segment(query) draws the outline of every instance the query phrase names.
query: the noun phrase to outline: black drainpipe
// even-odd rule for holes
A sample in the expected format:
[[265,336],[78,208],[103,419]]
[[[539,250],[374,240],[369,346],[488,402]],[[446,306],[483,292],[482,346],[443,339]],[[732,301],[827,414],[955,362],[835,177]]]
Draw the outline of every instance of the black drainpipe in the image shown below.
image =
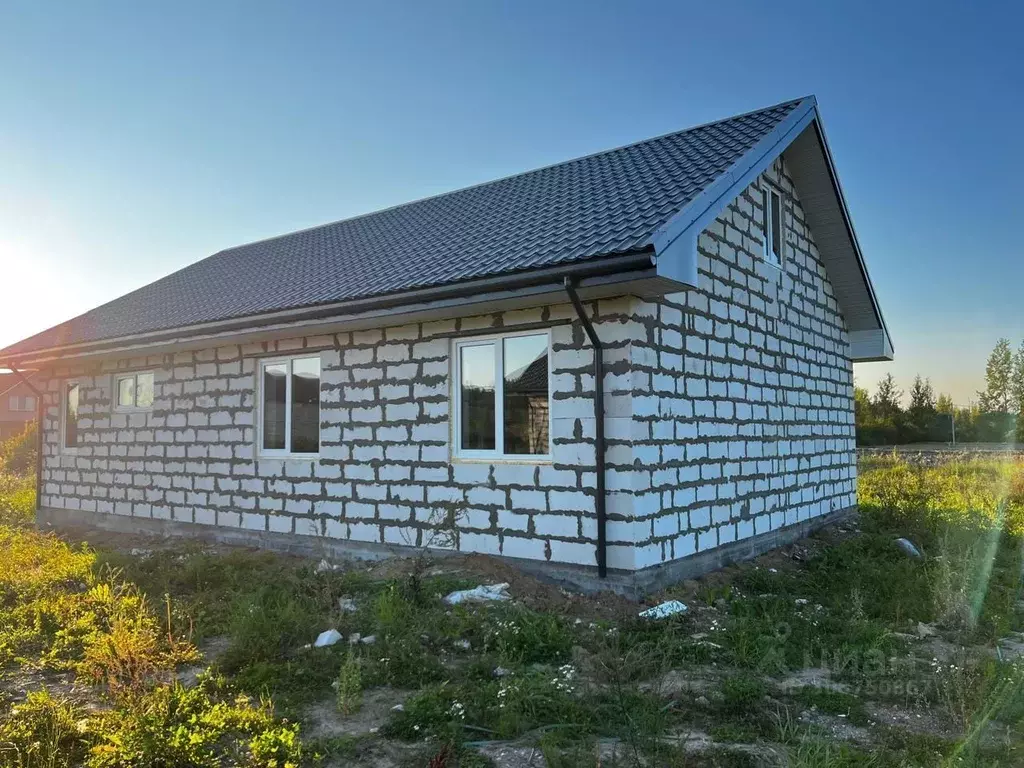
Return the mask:
[[32,391],[36,399],[37,411],[37,416],[36,475],[36,508],[37,514],[41,508],[43,453],[43,423],[44,405],[42,392],[33,385],[28,378],[11,363],[6,366]]
[[605,466],[604,411],[603,375],[603,347],[576,291],[574,280],[566,275],[564,279],[564,286],[594,350],[594,389],[596,475],[597,561],[599,578],[605,578],[607,573],[606,558],[606,511]]

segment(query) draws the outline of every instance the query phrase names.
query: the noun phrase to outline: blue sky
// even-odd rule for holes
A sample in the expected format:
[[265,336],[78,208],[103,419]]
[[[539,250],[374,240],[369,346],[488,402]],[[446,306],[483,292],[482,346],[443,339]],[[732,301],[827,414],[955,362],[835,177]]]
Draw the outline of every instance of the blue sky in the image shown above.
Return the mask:
[[998,336],[1024,339],[1021,173],[1024,169],[1024,59],[1018,35],[1024,15],[1012,6],[945,6],[941,3],[728,3],[478,2],[457,3],[7,2],[0,6],[0,253],[7,290],[0,304],[0,346],[95,306],[227,246],[345,217],[630,142],[811,93],[816,94],[861,242],[896,345],[896,363],[857,365],[858,382],[869,385],[890,369],[905,388],[917,371],[965,403],[980,386],[985,357]]

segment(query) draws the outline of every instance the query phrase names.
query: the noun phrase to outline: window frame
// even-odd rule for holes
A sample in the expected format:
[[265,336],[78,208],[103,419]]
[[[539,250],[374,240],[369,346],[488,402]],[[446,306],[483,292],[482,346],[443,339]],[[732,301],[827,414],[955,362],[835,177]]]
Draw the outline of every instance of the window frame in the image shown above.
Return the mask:
[[149,406],[140,406],[136,405],[128,406],[121,405],[119,401],[120,387],[120,381],[131,378],[134,379],[134,388],[135,400],[137,403],[138,387],[138,377],[141,375],[149,375],[153,377],[153,399],[156,400],[156,380],[155,371],[149,370],[141,370],[133,372],[115,373],[113,376],[113,383],[112,390],[114,411],[118,413],[132,413],[149,412],[153,410],[153,406],[152,402]]
[[[763,241],[762,258],[766,263],[781,269],[783,262],[783,252],[785,244],[785,198],[782,192],[773,185],[766,182],[761,184],[762,198],[762,209],[763,219],[762,223]],[[773,250],[774,228],[772,209],[773,199],[779,200],[779,222],[780,226],[779,239],[779,253],[777,257]]]
[[[323,443],[322,432],[322,417],[317,420],[317,438],[318,450],[314,453],[296,453],[291,451],[292,396],[292,365],[295,360],[316,359],[319,365],[318,412],[322,415],[323,360],[319,351],[311,354],[296,354],[263,358],[258,359],[255,372],[257,401],[256,406],[257,423],[254,431],[256,439],[256,454],[258,458],[269,459],[309,460],[316,461],[320,458]],[[284,432],[286,440],[286,447],[282,449],[264,449],[264,412],[265,406],[264,391],[264,367],[281,363],[287,366],[285,396],[285,423]]]
[[[31,413],[37,411],[37,398],[33,395],[27,395],[11,394],[8,400],[8,410],[13,413]],[[20,407],[30,400],[32,401],[32,407]],[[18,403],[16,408],[14,403]]]
[[[497,461],[513,463],[549,463],[553,461],[553,420],[554,416],[552,348],[551,328],[544,328],[458,338],[453,339],[452,350],[453,416],[452,421],[453,429],[451,453],[453,460],[484,461]],[[544,454],[504,454],[504,339],[525,336],[544,336],[546,340],[548,360],[548,451]],[[461,448],[462,428],[462,359],[461,350],[466,347],[481,346],[493,343],[495,350],[495,450],[465,449]]]
[[81,441],[80,427],[77,436],[79,439],[74,446],[68,446],[66,441],[68,416],[68,399],[69,391],[72,386],[78,386],[78,407],[81,407],[82,392],[83,388],[82,383],[80,379],[64,379],[62,387],[59,406],[60,408],[60,453],[68,455],[75,455],[84,447]]

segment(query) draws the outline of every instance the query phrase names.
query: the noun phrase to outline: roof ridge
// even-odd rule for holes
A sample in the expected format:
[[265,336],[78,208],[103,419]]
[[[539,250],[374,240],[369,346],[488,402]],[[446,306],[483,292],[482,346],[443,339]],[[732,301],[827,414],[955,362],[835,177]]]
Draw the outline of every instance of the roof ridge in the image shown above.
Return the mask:
[[[758,113],[765,112],[801,102],[811,96],[804,96],[719,119],[664,133],[558,162],[552,163],[490,180],[427,196],[343,218],[247,242],[221,249],[200,261],[212,258],[221,254],[256,245],[361,219],[471,190],[482,188],[539,172],[613,153],[673,136],[707,128],[720,124],[745,118]],[[176,273],[172,272],[165,277]]]

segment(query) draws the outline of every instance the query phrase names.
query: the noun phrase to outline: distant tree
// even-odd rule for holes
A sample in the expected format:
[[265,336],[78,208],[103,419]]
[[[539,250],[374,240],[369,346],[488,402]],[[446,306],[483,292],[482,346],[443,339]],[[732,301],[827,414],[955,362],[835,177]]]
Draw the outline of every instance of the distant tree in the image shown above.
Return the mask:
[[954,414],[955,406],[950,395],[946,394],[940,394],[936,400],[935,409],[938,413],[949,414]]
[[1016,417],[1015,436],[1016,443],[1024,442],[1024,341],[1022,341],[1013,357],[1010,385],[1010,399],[1009,410]]
[[868,423],[873,418],[872,405],[870,395],[866,388],[854,386],[854,399],[855,421],[858,426]]
[[1008,340],[1000,337],[987,361],[985,377],[986,381],[986,388],[984,392],[979,392],[981,411],[988,413],[1004,413],[1017,412],[1013,407],[1013,389],[1014,357]]
[[878,419],[888,421],[894,421],[901,413],[900,403],[904,394],[897,386],[894,378],[890,372],[878,382],[872,403],[875,414]]
[[909,410],[913,413],[934,413],[936,410],[936,401],[934,391],[929,379],[922,379],[920,375],[916,375],[910,393],[910,401]]
[[904,432],[904,442],[914,442],[935,439],[936,427],[936,403],[934,391],[929,380],[916,375],[910,393],[910,400]]
[[1017,351],[1013,357],[1010,384],[1010,410],[1018,414],[1024,412],[1024,341],[1022,341]]

